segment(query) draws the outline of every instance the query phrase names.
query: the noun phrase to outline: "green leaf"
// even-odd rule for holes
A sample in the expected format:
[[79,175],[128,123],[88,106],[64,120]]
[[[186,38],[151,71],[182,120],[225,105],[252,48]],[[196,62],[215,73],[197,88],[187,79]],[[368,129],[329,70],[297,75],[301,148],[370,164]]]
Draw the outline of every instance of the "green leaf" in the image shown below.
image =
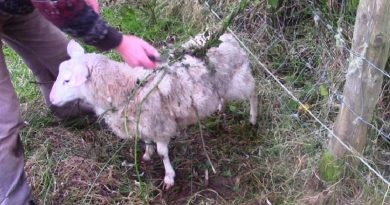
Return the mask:
[[277,8],[279,4],[279,0],[268,0],[268,7],[272,9],[276,9]]
[[329,152],[325,152],[320,160],[319,165],[319,173],[322,179],[327,182],[334,182],[338,181],[341,177],[342,171],[342,166],[340,161],[336,160],[334,156]]
[[329,96],[328,90],[326,86],[324,85],[320,85],[319,89],[320,93],[321,96],[325,97]]
[[229,111],[233,112],[234,114],[237,110],[237,107],[233,105],[229,105]]

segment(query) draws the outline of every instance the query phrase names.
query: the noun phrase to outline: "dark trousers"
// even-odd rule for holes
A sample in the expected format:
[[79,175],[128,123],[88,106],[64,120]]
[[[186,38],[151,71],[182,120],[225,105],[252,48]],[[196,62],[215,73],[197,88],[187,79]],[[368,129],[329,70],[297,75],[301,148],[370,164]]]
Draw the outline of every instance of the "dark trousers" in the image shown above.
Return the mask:
[[[60,63],[68,58],[66,48],[68,41],[62,32],[45,19],[35,10],[33,13],[21,16],[0,14],[0,36],[3,41],[19,54],[35,76],[38,82],[46,103],[58,117],[63,118],[72,117],[83,114],[90,114],[91,110],[85,107],[80,108],[79,103],[71,103],[61,108],[52,106],[49,100],[49,94],[54,81],[58,74],[58,67]],[[19,132],[23,122],[20,115],[19,101],[11,82],[10,75],[5,62],[2,50],[0,53],[0,205],[21,205],[28,204],[31,197],[31,193],[24,170],[24,153],[19,134]]]

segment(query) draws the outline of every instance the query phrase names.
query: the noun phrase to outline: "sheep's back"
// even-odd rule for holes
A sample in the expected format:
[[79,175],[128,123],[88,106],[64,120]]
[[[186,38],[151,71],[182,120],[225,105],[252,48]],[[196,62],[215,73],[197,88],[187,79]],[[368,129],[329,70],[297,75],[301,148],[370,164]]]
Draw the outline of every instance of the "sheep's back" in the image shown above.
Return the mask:
[[220,39],[223,42],[217,47],[213,47],[207,52],[207,56],[211,65],[216,72],[213,80],[215,87],[223,98],[227,100],[242,99],[249,95],[254,86],[255,82],[251,71],[249,63],[249,59],[246,53],[235,38],[229,34],[223,34]]
[[[209,71],[203,62],[191,56],[186,55],[183,60],[172,65],[169,72],[164,80],[158,87],[166,92],[162,92],[163,99],[169,113],[169,115],[174,117],[179,126],[183,126],[196,123],[198,118],[203,118],[210,115],[215,112],[218,106],[219,98],[218,94],[215,89],[212,81],[213,79]],[[169,92],[165,91],[169,90]]]

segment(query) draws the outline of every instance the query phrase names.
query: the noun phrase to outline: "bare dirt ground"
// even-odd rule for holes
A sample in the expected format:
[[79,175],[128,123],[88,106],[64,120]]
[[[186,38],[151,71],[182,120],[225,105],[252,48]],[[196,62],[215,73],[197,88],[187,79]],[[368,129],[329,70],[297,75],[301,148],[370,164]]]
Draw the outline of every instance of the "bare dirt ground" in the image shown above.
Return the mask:
[[[192,126],[182,131],[170,144],[170,158],[177,174],[175,186],[168,190],[163,190],[162,183],[164,172],[163,163],[156,154],[151,162],[145,163],[140,160],[145,145],[141,142],[120,139],[97,123],[89,124],[82,120],[73,123],[56,120],[43,104],[33,78],[16,55],[6,50],[9,65],[19,95],[23,104],[23,117],[29,124],[21,132],[26,154],[26,169],[37,204],[122,204],[225,204],[274,205],[278,204],[317,205],[389,205],[389,189],[364,166],[353,166],[347,163],[337,181],[326,181],[320,175],[318,170],[322,154],[327,151],[328,132],[307,115],[304,109],[294,101],[253,61],[252,67],[256,77],[260,100],[258,126],[253,128],[248,121],[249,109],[247,102],[236,102],[228,105],[224,115],[215,115],[202,122],[202,127]],[[265,1],[251,1],[250,5],[233,23],[232,28],[265,65],[276,75],[287,88],[327,125],[331,127],[339,106],[335,96],[328,91],[332,87],[341,91],[348,55],[337,47],[334,35],[324,25],[318,27],[313,20],[313,10],[306,1],[283,1],[274,8]],[[133,32],[160,47],[168,43],[179,43],[202,30],[217,24],[198,2],[178,0],[174,1],[130,1],[104,1],[107,5],[102,12],[111,24],[125,32]],[[373,130],[369,136],[365,156],[386,177],[390,176],[390,147]],[[389,95],[385,91],[379,104],[373,123],[379,127],[387,122]],[[220,16],[225,16],[239,2],[235,0],[222,1],[209,1]],[[354,13],[345,16],[341,23],[347,43],[351,41]],[[326,10],[326,3],[318,6],[332,25],[336,25],[337,15]],[[112,58],[119,59],[116,55],[108,53]],[[205,141],[203,146],[201,132]],[[205,157],[208,153],[210,161]]]

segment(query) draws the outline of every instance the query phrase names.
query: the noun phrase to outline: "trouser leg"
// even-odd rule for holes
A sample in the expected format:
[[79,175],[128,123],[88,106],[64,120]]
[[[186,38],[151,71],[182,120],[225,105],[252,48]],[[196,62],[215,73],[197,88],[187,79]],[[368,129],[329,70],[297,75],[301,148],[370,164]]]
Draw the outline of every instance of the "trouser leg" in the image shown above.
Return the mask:
[[[69,116],[76,116],[82,114],[78,106],[72,106],[59,109],[52,106],[49,100],[49,94],[53,83],[58,73],[58,64],[69,57],[66,54],[66,47],[67,41],[60,31],[52,26],[38,14],[35,12],[26,16],[9,16],[5,17],[0,14],[0,36],[9,45],[21,56],[33,72],[40,84],[40,88],[47,103],[59,117],[65,118]],[[28,204],[31,194],[24,171],[24,153],[19,134],[22,123],[20,112],[19,102],[12,84],[9,73],[6,67],[2,51],[0,51],[0,205],[21,205]]]
[[46,104],[51,108],[55,115],[63,119],[76,117],[84,115],[93,115],[92,109],[84,103],[80,101],[71,102],[64,106],[58,107],[52,105],[49,99],[49,95],[53,84],[58,74],[59,64],[63,61],[69,59],[66,49],[68,41],[61,31],[50,23],[41,15],[36,10],[33,13],[25,16],[15,16],[9,19],[6,25],[4,25],[2,36],[5,42],[10,46],[20,55],[36,77],[40,88],[45,99]]
[[20,115],[19,102],[10,79],[9,73],[6,67],[3,54],[1,49],[0,54],[0,115],[1,113],[0,122],[0,205],[17,205],[28,204],[31,195],[30,190],[24,171],[24,153],[20,139],[19,133],[22,123]]

